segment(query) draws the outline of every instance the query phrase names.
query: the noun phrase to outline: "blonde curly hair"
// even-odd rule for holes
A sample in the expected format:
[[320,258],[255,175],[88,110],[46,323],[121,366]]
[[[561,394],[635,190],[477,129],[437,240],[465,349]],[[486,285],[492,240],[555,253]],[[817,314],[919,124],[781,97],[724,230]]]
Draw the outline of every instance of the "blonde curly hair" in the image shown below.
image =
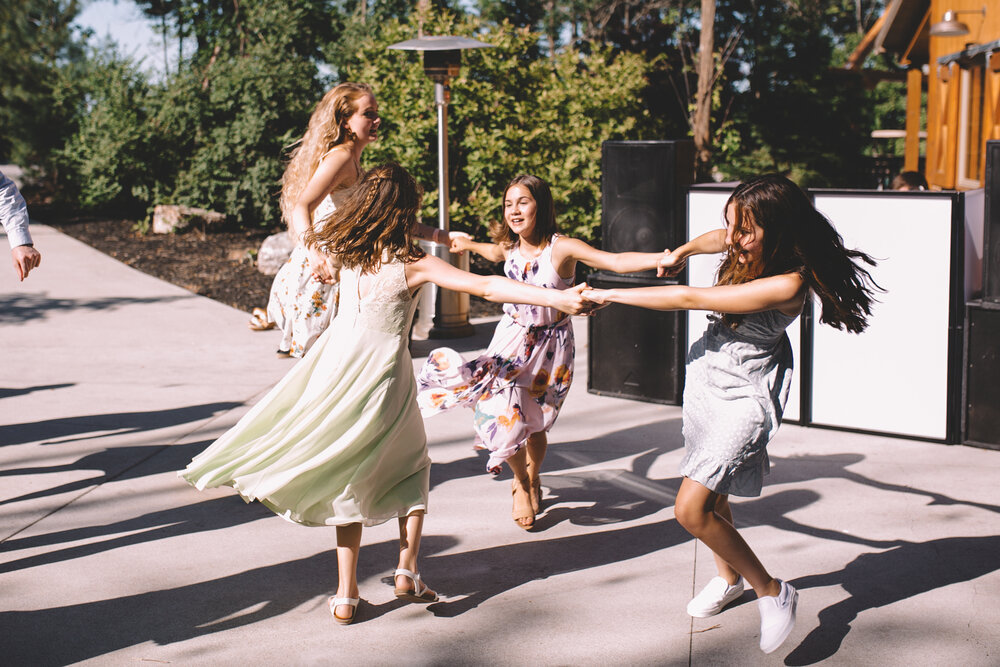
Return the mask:
[[368,95],[374,96],[371,87],[366,84],[346,82],[338,85],[327,92],[317,105],[310,118],[307,129],[302,138],[294,144],[283,176],[280,203],[283,218],[289,223],[291,212],[298,198],[315,171],[322,157],[332,149],[352,138],[344,124],[359,108],[359,100]]

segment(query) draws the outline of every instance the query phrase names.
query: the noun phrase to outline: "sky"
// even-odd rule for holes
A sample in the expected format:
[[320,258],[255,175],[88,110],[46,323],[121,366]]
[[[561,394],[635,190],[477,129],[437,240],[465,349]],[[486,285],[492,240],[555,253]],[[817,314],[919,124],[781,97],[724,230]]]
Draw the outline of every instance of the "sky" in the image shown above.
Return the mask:
[[[125,54],[144,59],[144,69],[162,72],[163,66],[163,39],[153,31],[152,25],[135,4],[129,0],[90,0],[76,18],[75,23],[93,29],[95,38],[99,39],[109,36],[119,44],[119,51]],[[172,47],[168,49],[168,57],[175,57],[176,48]]]

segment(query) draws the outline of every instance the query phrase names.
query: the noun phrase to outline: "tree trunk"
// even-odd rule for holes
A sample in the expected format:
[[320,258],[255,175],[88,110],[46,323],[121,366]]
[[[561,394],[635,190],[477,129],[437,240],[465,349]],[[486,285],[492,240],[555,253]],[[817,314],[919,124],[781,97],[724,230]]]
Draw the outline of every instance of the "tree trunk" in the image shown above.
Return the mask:
[[710,123],[712,100],[712,92],[715,70],[714,47],[714,24],[716,11],[715,0],[701,0],[701,26],[697,67],[697,85],[692,127],[696,158],[696,169],[699,181],[706,180],[709,176],[711,156],[711,144]]

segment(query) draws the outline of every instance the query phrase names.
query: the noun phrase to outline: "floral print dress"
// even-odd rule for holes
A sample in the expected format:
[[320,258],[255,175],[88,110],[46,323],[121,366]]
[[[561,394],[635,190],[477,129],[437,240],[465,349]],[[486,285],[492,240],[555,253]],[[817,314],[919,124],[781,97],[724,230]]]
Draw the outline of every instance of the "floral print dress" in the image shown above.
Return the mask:
[[[302,357],[305,353],[326,329],[336,314],[339,289],[337,283],[325,284],[316,278],[310,268],[307,248],[298,242],[289,258],[276,275],[271,288],[267,309],[268,319],[273,322],[282,333],[279,350],[287,352],[294,357]],[[347,186],[341,186],[326,196],[313,212],[313,223],[314,227],[337,208],[344,196]],[[360,178],[360,169],[356,166],[357,178]]]
[[[418,403],[425,418],[457,406],[471,407],[474,411],[474,427],[477,435],[476,446],[490,451],[487,470],[495,469],[522,447],[532,433],[548,431],[553,425],[570,388],[574,369],[575,345],[571,318],[555,309],[523,304],[505,304],[503,316],[486,351],[482,356],[467,362],[452,348],[439,348],[432,351],[418,376]],[[573,280],[560,277],[551,261],[552,248],[559,236],[555,234],[536,259],[523,257],[518,242],[508,251],[503,273],[509,278],[540,287],[566,289],[573,285]]]

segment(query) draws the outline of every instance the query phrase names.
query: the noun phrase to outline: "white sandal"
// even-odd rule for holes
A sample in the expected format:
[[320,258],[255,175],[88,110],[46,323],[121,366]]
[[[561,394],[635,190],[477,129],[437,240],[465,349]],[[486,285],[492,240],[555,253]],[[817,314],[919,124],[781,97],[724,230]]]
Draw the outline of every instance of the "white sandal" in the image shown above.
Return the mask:
[[[339,598],[331,596],[328,600],[328,607],[332,616],[337,623],[343,625],[349,625],[354,621],[357,614],[357,608],[361,598]],[[336,615],[335,611],[337,606],[350,606],[352,609],[352,615],[346,619]]]
[[412,602],[421,603],[430,603],[438,600],[437,594],[429,589],[422,581],[420,575],[403,568],[395,569],[394,578],[394,583],[397,576],[404,576],[410,579],[414,584],[414,588],[401,588],[397,586],[394,589],[395,594],[398,599],[404,599]]

